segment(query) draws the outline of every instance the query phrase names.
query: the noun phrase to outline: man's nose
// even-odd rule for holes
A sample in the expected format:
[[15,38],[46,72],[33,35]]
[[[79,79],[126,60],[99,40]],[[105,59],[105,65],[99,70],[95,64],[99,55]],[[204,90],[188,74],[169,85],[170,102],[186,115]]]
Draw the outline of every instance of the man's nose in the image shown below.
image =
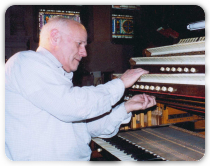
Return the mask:
[[81,47],[79,51],[79,55],[83,57],[86,57],[87,56],[87,52],[85,47]]

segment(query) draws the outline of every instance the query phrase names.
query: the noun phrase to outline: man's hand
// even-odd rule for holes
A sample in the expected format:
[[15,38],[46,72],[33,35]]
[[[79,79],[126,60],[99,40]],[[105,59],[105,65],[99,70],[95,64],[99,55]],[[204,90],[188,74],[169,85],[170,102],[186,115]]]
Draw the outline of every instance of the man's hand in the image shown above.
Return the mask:
[[128,113],[132,111],[143,110],[153,106],[156,105],[156,101],[154,96],[150,96],[145,94],[141,94],[133,96],[130,100],[129,100],[125,102],[125,108],[127,112]]
[[138,80],[140,76],[144,74],[148,74],[149,72],[140,68],[136,68],[138,69],[130,69],[125,72],[120,78],[123,82],[125,86],[125,88],[129,88],[130,87]]

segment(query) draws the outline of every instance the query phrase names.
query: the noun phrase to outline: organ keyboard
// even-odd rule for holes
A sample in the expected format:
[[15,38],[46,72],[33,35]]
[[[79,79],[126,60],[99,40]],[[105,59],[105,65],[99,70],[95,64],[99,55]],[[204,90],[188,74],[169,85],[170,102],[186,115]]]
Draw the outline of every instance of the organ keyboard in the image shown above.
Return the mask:
[[[134,57],[130,59],[131,68],[142,68],[149,71],[149,74],[142,75],[136,83],[130,88],[126,90],[124,98],[125,101],[130,99],[133,95],[145,93],[156,97],[157,106],[145,110],[135,111],[129,124],[122,125],[117,136],[109,139],[103,139],[97,138],[93,139],[99,146],[111,152],[119,160],[130,160],[138,161],[153,160],[188,161],[195,161],[200,159],[203,157],[205,149],[205,65],[205,37],[199,37],[201,38],[183,39],[177,44],[162,47],[150,48],[144,50],[146,57]],[[188,125],[193,123],[193,132],[183,129],[175,127],[175,125],[181,126],[186,123]],[[114,74],[113,79],[121,76],[121,74]],[[115,150],[120,152],[115,153]]]
[[[203,135],[193,133],[184,129],[179,128],[175,126],[160,126],[162,127],[150,128],[146,128],[139,130],[123,132],[119,133],[116,137],[105,139],[97,138],[93,138],[93,141],[97,144],[97,148],[98,148],[100,152],[105,151],[115,156],[117,160],[124,161],[184,161],[195,161],[200,159],[203,157],[205,150],[205,140]],[[108,157],[106,160],[110,160]]]
[[[125,161],[136,161],[135,159],[130,156],[132,155],[128,155],[119,149],[115,147],[108,142],[102,139],[98,138],[93,138],[92,140],[102,148],[110,153],[116,157],[116,160]],[[101,152],[102,150],[103,149],[99,149],[98,147],[98,151]]]
[[180,40],[181,41],[177,44],[173,44],[173,45],[159,47],[153,48],[149,48],[145,50],[144,54],[147,56],[162,56],[166,55],[189,54],[205,54],[205,37],[200,37],[199,39],[197,38],[192,38]]

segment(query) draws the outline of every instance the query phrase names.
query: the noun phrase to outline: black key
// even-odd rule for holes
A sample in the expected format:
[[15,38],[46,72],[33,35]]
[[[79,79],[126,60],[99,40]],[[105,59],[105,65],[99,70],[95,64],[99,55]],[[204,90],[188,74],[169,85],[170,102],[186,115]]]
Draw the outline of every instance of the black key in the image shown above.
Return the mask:
[[113,137],[108,139],[104,139],[105,141],[110,143],[110,144],[114,146],[118,149],[129,155],[131,155],[131,157],[139,161],[163,161],[163,159],[152,154],[147,151],[146,151],[140,147],[133,144],[131,143],[133,142],[125,141],[127,140],[121,138],[117,136],[115,136]]

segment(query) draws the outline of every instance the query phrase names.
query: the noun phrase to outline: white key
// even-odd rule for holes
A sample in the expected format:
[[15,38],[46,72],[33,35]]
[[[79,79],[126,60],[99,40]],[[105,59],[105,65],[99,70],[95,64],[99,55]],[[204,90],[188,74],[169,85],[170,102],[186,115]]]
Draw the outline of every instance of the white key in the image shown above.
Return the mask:
[[134,159],[130,156],[132,155],[128,155],[122,151],[121,151],[107,142],[99,138],[92,138],[92,140],[106,150],[110,153],[118,158],[119,160],[124,161],[138,161]]

